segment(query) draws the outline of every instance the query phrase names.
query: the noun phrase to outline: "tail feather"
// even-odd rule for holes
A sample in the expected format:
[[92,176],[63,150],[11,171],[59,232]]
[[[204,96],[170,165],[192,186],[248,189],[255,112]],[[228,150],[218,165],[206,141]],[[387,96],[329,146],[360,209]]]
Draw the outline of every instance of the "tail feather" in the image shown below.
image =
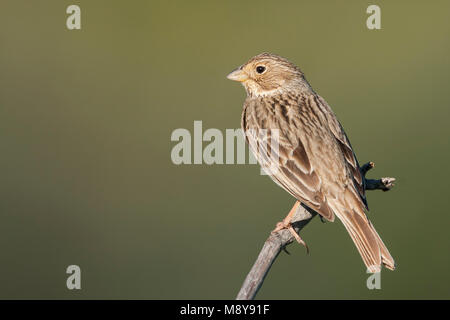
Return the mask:
[[357,248],[369,272],[374,273],[381,271],[381,266],[383,265],[389,269],[394,270],[395,268],[395,262],[378,234],[368,219],[364,216],[356,212],[347,210],[344,214],[336,214],[344,225]]
[[369,220],[369,224],[372,230],[376,236],[378,244],[380,248],[381,254],[382,264],[387,268],[391,270],[395,270],[396,266],[395,262],[382,240],[373,226]]

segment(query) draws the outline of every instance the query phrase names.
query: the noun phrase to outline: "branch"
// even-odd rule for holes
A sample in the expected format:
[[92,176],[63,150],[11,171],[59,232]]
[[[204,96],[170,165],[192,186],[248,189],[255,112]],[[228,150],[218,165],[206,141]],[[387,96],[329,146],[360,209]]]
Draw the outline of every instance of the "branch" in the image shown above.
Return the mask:
[[394,178],[387,177],[379,179],[366,179],[365,176],[368,171],[373,168],[374,168],[375,164],[373,162],[369,162],[365,164],[360,168],[362,174],[363,174],[365,181],[365,190],[376,190],[389,191],[394,185],[394,183],[396,179]]
[[[286,246],[292,243],[295,239],[289,230],[283,229],[276,232],[272,232],[266,241],[253,266],[246,278],[237,296],[236,300],[250,300],[254,299],[272,265],[282,250],[287,251]],[[374,167],[374,162],[368,162],[360,168],[362,174],[365,181],[366,190],[379,190],[388,191],[394,186],[395,178],[366,179],[365,176],[368,171]],[[318,213],[302,204],[297,210],[292,219],[292,225],[298,234]]]

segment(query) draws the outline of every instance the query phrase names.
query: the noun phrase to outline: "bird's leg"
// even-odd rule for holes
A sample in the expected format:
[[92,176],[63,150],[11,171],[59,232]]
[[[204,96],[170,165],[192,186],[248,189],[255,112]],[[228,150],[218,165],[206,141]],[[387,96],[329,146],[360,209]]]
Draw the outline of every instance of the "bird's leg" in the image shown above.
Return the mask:
[[288,214],[282,222],[277,223],[276,227],[272,232],[272,233],[277,232],[284,229],[288,229],[294,237],[298,243],[299,243],[306,247],[307,253],[309,253],[309,249],[306,243],[305,242],[299,235],[292,226],[291,221],[293,216],[297,210],[300,203],[301,202],[297,201],[296,202]]
[[[301,202],[297,201],[296,202],[288,214],[283,220],[282,222],[278,222],[275,229],[271,232],[276,232],[281,230],[284,229],[289,229],[289,226],[291,226],[291,223],[292,217],[295,213],[300,203]],[[297,234],[295,231],[294,229],[295,234]]]

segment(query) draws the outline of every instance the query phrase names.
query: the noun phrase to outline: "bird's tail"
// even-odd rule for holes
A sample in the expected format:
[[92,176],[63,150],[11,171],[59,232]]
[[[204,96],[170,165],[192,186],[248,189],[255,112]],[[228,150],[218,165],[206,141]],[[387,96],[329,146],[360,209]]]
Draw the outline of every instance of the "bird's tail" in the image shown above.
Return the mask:
[[349,234],[356,246],[369,272],[373,273],[381,271],[381,265],[382,265],[391,270],[395,270],[395,264],[394,260],[378,234],[372,224],[364,214],[359,214],[353,210],[349,213],[348,209],[345,214],[336,214],[343,223]]

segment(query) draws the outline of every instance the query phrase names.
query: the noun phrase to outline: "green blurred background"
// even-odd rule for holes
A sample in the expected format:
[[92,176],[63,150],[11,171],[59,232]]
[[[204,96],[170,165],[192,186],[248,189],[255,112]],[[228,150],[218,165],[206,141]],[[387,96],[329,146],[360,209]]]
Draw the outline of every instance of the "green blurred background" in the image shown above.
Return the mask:
[[[329,102],[344,125],[361,163],[373,161],[377,164],[370,177],[393,176],[399,180],[393,192],[369,192],[370,217],[399,265],[395,272],[382,271],[381,290],[367,290],[365,266],[341,223],[321,223],[317,218],[301,233],[312,250],[308,257],[301,245],[290,246],[291,255],[280,254],[257,297],[266,299],[349,298],[379,299],[406,298],[450,298],[449,169],[449,147],[450,1],[434,1],[136,1],[2,0],[0,4],[0,271],[0,298],[33,298],[222,299],[234,298],[270,230],[288,211],[295,200],[265,176],[261,176],[257,165],[173,165],[169,154],[176,143],[169,139],[175,128],[193,129],[193,120],[203,120],[203,128],[238,128],[245,92],[241,86],[224,78],[228,72],[264,50],[285,56],[300,66],[315,89]],[[77,3],[82,9],[82,30],[69,31],[66,27],[66,7]],[[366,29],[366,7],[378,3],[382,13],[382,30],[373,31]],[[81,291],[66,289],[66,266],[78,264],[82,271]]]

